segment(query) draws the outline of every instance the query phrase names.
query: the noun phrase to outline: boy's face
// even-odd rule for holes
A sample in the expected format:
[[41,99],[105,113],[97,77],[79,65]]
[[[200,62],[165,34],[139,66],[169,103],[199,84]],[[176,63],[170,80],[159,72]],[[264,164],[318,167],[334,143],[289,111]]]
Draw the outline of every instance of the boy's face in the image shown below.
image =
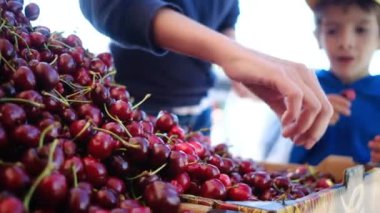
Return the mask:
[[349,83],[368,75],[368,70],[371,58],[374,52],[380,45],[378,22],[374,11],[366,11],[355,5],[345,7],[339,6],[330,6],[324,9],[322,13],[321,24],[317,36],[320,47],[326,50],[330,63],[331,68],[335,75],[340,78],[343,82]]

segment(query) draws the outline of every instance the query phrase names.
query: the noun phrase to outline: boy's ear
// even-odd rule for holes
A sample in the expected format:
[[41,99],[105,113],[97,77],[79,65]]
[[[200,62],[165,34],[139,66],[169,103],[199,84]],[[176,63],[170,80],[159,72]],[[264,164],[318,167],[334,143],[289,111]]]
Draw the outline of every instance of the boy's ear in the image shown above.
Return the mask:
[[[316,30],[314,30],[314,35],[317,41],[319,49],[322,49],[322,47],[319,36],[319,32],[316,28]],[[380,39],[379,42],[379,47],[377,48],[380,48]]]

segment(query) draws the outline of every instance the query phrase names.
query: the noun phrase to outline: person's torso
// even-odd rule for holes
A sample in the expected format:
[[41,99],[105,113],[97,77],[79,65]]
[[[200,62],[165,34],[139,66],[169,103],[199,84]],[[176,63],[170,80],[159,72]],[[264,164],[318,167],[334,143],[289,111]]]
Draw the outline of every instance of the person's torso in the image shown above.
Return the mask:
[[[172,52],[169,52],[162,56],[157,56],[143,50],[131,49],[126,49],[111,43],[111,50],[114,56],[115,63],[117,70],[116,81],[126,85],[130,93],[137,99],[141,99],[145,94],[150,93],[153,95],[143,106],[164,107],[195,105],[206,95],[209,88],[213,86],[215,80],[214,74],[210,72],[211,64],[197,59]],[[210,28],[216,30],[222,25],[224,20],[237,0],[168,0],[167,2],[177,5],[185,15],[198,22],[205,25]]]

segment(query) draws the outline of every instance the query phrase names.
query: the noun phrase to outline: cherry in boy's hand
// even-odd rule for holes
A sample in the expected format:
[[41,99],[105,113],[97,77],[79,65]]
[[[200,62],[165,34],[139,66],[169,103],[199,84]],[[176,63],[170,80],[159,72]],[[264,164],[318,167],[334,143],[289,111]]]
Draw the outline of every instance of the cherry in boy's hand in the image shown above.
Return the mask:
[[347,90],[343,90],[341,93],[342,96],[350,100],[350,101],[354,101],[356,98],[356,93],[354,89],[345,89]]
[[375,138],[370,141],[369,140],[368,146],[370,149],[370,155],[371,159],[370,159],[372,163],[380,163],[380,135],[376,135]]

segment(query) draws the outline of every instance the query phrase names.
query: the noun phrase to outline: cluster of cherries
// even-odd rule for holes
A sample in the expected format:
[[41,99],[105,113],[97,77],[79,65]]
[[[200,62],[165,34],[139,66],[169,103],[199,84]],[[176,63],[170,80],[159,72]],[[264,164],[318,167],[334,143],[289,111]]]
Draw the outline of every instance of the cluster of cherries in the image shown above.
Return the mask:
[[24,6],[21,0],[0,0],[0,183],[0,213],[35,212],[125,212],[129,213],[160,212],[179,212],[182,193],[222,200],[278,200],[300,198],[314,191],[331,186],[331,177],[309,171],[306,167],[293,172],[267,172],[253,161],[234,158],[229,154],[227,145],[221,144],[212,148],[207,137],[198,132],[187,132],[179,126],[176,116],[168,112],[162,111],[155,117],[151,117],[137,107],[145,100],[133,100],[124,86],[118,85],[113,79],[115,74],[111,54],[105,53],[95,55],[83,48],[80,38],[75,35],[64,37],[61,33],[50,32],[48,27],[31,25],[30,21],[38,18],[39,6],[33,3]]

